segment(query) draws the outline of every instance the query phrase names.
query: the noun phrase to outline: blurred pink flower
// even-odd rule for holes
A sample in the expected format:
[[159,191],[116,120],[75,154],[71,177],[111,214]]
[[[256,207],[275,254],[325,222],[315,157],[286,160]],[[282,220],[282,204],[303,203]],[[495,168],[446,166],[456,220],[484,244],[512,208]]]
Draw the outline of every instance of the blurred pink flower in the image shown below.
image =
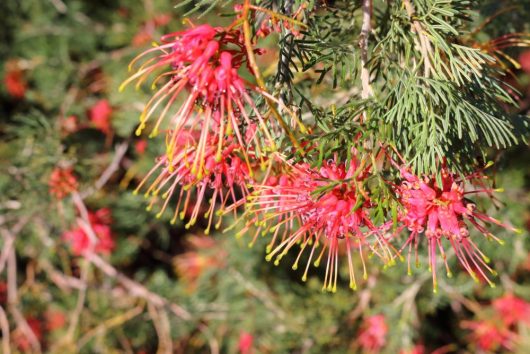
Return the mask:
[[492,304],[494,308],[498,313],[503,322],[508,326],[510,326],[522,322],[530,324],[530,303],[522,299],[517,297],[512,294],[507,294],[502,297],[493,300]]
[[484,351],[493,352],[503,348],[509,350],[513,350],[513,342],[516,338],[516,334],[507,328],[504,323],[493,320],[479,320],[475,321],[462,321],[462,327],[471,330],[472,332],[469,339],[471,344]]
[[251,354],[252,352],[253,342],[254,338],[252,334],[248,333],[249,332],[242,331],[239,338],[238,345],[238,349],[240,354]]
[[[33,352],[30,341],[24,333],[19,327],[13,334],[13,341],[18,349],[22,352]],[[33,333],[38,341],[42,341],[43,335],[41,322],[36,318],[28,315],[25,319],[30,329]]]
[[386,342],[386,337],[388,330],[384,315],[374,315],[366,318],[361,326],[361,330],[357,339],[358,343],[362,349],[366,352],[373,353],[377,353],[385,346]]
[[100,253],[107,254],[111,252],[115,245],[110,225],[111,221],[110,214],[110,209],[104,208],[94,212],[89,212],[89,220],[97,239],[96,245],[92,245],[90,237],[86,233],[83,228],[78,227],[63,233],[62,238],[71,245],[72,251],[74,255],[80,255],[87,251],[91,250],[92,246],[94,251]]

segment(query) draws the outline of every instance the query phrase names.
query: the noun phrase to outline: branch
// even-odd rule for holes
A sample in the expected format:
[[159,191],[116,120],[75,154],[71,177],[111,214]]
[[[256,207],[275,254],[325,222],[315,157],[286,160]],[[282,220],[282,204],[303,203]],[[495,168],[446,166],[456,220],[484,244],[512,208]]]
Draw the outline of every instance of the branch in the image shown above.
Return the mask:
[[[266,91],[266,86],[256,61],[251,39],[252,36],[249,18],[250,12],[250,0],[245,0],[242,13],[243,21],[243,27],[245,46],[248,58],[248,63],[254,74],[259,88],[263,91]],[[273,115],[282,128],[286,132],[294,147],[304,156],[304,151],[289,127],[285,122],[270,99],[266,97],[264,97]],[[306,132],[306,128],[299,122],[301,131]]]
[[362,87],[361,98],[366,99],[373,96],[373,90],[370,83],[370,72],[367,67],[368,57],[368,39],[370,35],[371,31],[372,0],[363,0],[362,6],[362,10],[363,14],[361,32],[359,41],[359,45],[361,52],[361,79]]
[[95,327],[89,330],[82,336],[77,345],[77,349],[78,351],[85,345],[95,336],[99,334],[103,333],[114,327],[118,326],[124,323],[137,316],[143,312],[143,306],[136,306],[128,311],[117,316],[106,320],[102,323]]
[[191,314],[186,310],[177,304],[173,303],[157,294],[150,291],[147,288],[131,279],[121,273],[114,267],[99,256],[93,253],[84,253],[83,257],[106,275],[117,280],[122,286],[128,290],[130,295],[142,298],[156,306],[161,307],[166,307],[178,317],[185,320],[191,320],[192,318]]
[[119,169],[119,166],[128,148],[129,142],[123,142],[116,147],[114,157],[110,164],[101,175],[97,181],[95,182],[94,186],[89,188],[85,191],[81,193],[81,198],[85,199],[103,187],[117,170]]
[[420,49],[423,58],[424,72],[424,77],[427,78],[429,77],[432,70],[432,67],[430,59],[430,53],[432,52],[431,43],[428,37],[424,33],[423,27],[419,21],[415,19],[415,11],[413,6],[410,0],[403,0],[403,5],[404,5],[408,15],[412,22],[412,27],[413,31],[418,35],[419,41],[415,40],[416,44]]
[[33,351],[37,353],[41,353],[41,347],[38,339],[35,334],[18,308],[19,298],[18,300],[17,281],[17,269],[15,249],[12,246],[7,258],[7,294],[9,310],[13,317],[17,325],[26,337],[30,344]]

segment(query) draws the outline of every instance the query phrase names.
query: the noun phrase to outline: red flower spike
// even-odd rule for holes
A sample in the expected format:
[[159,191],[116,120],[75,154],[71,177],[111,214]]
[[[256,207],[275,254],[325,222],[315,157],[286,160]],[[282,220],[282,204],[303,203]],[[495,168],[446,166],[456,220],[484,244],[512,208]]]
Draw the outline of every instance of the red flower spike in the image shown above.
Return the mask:
[[[152,116],[158,115],[150,136],[156,136],[162,127],[162,123],[169,117],[170,139],[169,147],[175,147],[178,137],[191,131],[196,124],[216,134],[218,142],[233,136],[240,146],[247,147],[252,145],[256,153],[261,156],[263,143],[258,135],[245,133],[249,128],[257,125],[272,148],[275,144],[264,119],[247,91],[251,87],[245,83],[239,75],[238,70],[246,59],[246,53],[240,32],[233,29],[226,31],[222,28],[203,25],[174,33],[162,37],[162,44],[141,54],[131,63],[131,68],[139,60],[145,57],[149,57],[130,78],[122,84],[121,89],[131,82],[136,80],[138,88],[151,74],[160,73],[153,81],[153,88],[161,81],[166,80],[145,106],[140,119],[140,124],[136,132],[139,136]],[[173,113],[169,112],[179,97],[186,97],[183,104]],[[205,145],[206,133],[198,141],[198,146]],[[169,148],[167,154],[171,160],[176,152]],[[250,107],[252,114],[246,114],[245,107]],[[246,155],[247,148],[242,152]]]
[[[402,249],[408,246],[408,269],[411,274],[410,260],[413,246],[416,254],[416,262],[418,266],[418,247],[420,240],[420,235],[424,235],[428,242],[429,268],[433,275],[433,291],[437,292],[436,269],[437,252],[439,251],[445,265],[448,277],[452,276],[447,260],[443,244],[445,240],[449,242],[453,248],[459,262],[476,281],[481,277],[493,287],[494,285],[487,276],[485,270],[494,275],[497,273],[488,265],[489,260],[479,248],[470,236],[468,223],[472,225],[488,239],[493,239],[502,244],[503,242],[487,230],[483,223],[495,224],[510,230],[518,232],[518,230],[476,210],[476,205],[465,197],[474,194],[484,193],[491,197],[495,190],[487,187],[483,181],[485,177],[480,170],[463,178],[457,176],[449,171],[444,164],[441,168],[441,185],[434,176],[417,176],[411,173],[406,166],[399,166],[392,162],[399,170],[403,181],[395,189],[403,209],[399,216],[399,220],[403,225],[397,232],[406,227],[411,233]],[[480,188],[468,191],[464,189],[466,182],[476,184]]]
[[[163,199],[163,205],[156,217],[160,217],[167,207],[172,196],[178,191],[179,197],[171,223],[175,223],[179,215],[182,220],[191,207],[190,221],[185,225],[187,229],[196,223],[208,191],[213,191],[208,208],[204,215],[208,220],[208,226],[204,232],[208,234],[212,225],[215,206],[219,203],[222,209],[231,201],[235,208],[243,203],[245,198],[249,193],[247,185],[251,180],[250,166],[245,163],[237,154],[243,150],[237,143],[227,140],[220,142],[205,129],[200,132],[200,143],[196,142],[197,137],[192,135],[181,135],[175,140],[173,149],[175,156],[162,155],[156,164],[139,185],[135,192],[136,194],[153,175],[157,174],[157,176],[145,193],[145,197],[151,197],[151,201],[148,207],[149,211],[158,200]],[[214,227],[220,227],[221,217]]]
[[388,327],[386,323],[384,315],[375,315],[369,317],[365,319],[361,327],[361,330],[358,337],[358,342],[361,348],[366,352],[373,353],[377,353],[385,346],[386,342],[386,336],[388,331]]
[[[372,252],[392,264],[391,247],[382,233],[390,224],[376,227],[368,216],[372,204],[361,186],[370,171],[355,156],[346,165],[333,160],[325,162],[319,170],[311,168],[308,164],[302,163],[291,165],[290,171],[277,177],[269,177],[263,185],[255,187],[255,193],[248,197],[246,214],[251,215],[251,219],[239,233],[241,235],[249,230],[252,225],[258,227],[250,244],[255,242],[259,234],[272,233],[272,238],[267,248],[267,261],[274,259],[276,266],[295,244],[301,247],[292,269],[297,269],[302,255],[307,248],[311,249],[302,280],[306,280],[310,262],[316,257],[315,266],[319,265],[327,249],[326,269],[323,290],[336,291],[339,252],[343,246],[348,255],[350,287],[355,290],[357,286],[353,268],[352,253],[358,250],[363,264],[364,278],[367,276],[362,247],[367,245]],[[368,238],[374,236],[376,241],[370,245]],[[315,252],[323,244],[322,250]]]

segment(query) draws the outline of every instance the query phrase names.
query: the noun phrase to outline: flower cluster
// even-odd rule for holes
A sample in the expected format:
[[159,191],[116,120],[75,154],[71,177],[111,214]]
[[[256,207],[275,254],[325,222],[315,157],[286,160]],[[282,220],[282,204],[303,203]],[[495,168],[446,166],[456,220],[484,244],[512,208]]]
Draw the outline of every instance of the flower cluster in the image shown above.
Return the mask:
[[[237,155],[243,149],[238,143],[228,140],[218,142],[213,138],[205,139],[203,144],[197,144],[196,137],[189,135],[176,140],[177,153],[173,156],[165,155],[161,156],[151,170],[137,188],[136,194],[151,177],[156,174],[156,177],[147,190],[144,195],[151,198],[148,210],[161,198],[163,201],[162,208],[156,217],[161,217],[173,195],[178,193],[178,199],[171,223],[175,223],[179,215],[181,220],[187,215],[190,219],[186,226],[188,228],[195,224],[199,215],[204,213],[209,222],[205,233],[209,233],[215,213],[215,206],[219,204],[223,208],[230,200],[233,205],[240,205],[248,193],[247,183],[251,180],[251,170],[244,160]],[[203,202],[209,196],[210,204],[206,211],[202,211]],[[221,218],[215,227],[219,227]]]
[[111,221],[110,209],[105,208],[92,212],[89,211],[88,216],[91,229],[95,235],[96,240],[92,240],[92,235],[89,235],[89,230],[86,229],[86,225],[81,225],[71,230],[64,232],[62,236],[63,240],[70,244],[72,251],[74,255],[81,255],[86,252],[91,251],[107,254],[111,252],[115,245],[110,227]]
[[[396,188],[396,193],[403,210],[399,216],[399,220],[402,225],[399,230],[405,228],[409,230],[410,234],[403,248],[408,247],[408,266],[410,274],[410,261],[413,246],[418,260],[418,245],[422,236],[427,239],[429,260],[429,268],[433,274],[434,291],[437,289],[436,272],[437,253],[439,252],[445,265],[448,277],[452,275],[448,265],[444,244],[448,243],[453,248],[460,265],[476,280],[483,279],[493,286],[485,271],[495,275],[495,271],[488,265],[489,259],[478,247],[476,243],[470,236],[468,223],[472,225],[487,238],[502,242],[486,229],[485,223],[495,224],[514,231],[518,231],[477,210],[476,205],[465,197],[472,194],[485,193],[490,196],[494,190],[485,186],[483,181],[487,178],[480,170],[462,178],[449,171],[446,167],[442,166],[440,173],[441,181],[437,181],[436,176],[415,176],[404,166],[400,166],[399,170],[403,180]],[[465,191],[466,182],[470,183],[474,182],[479,188]]]
[[[338,272],[338,260],[341,246],[345,245],[348,261],[350,286],[354,290],[357,286],[352,258],[352,252],[359,252],[363,265],[364,275],[366,279],[366,268],[362,252],[365,246],[388,263],[394,259],[383,231],[390,225],[375,226],[370,217],[370,211],[372,204],[369,197],[363,189],[363,183],[369,174],[370,169],[355,154],[346,164],[333,160],[325,161],[319,169],[312,168],[306,163],[292,164],[287,172],[279,177],[270,176],[263,185],[255,186],[253,195],[249,198],[247,213],[252,215],[251,220],[241,232],[245,232],[253,224],[258,226],[253,243],[259,233],[272,233],[272,238],[267,249],[267,259],[271,261],[274,256],[276,265],[294,245],[300,245],[300,251],[292,268],[297,268],[302,255],[306,249],[311,248],[302,280],[306,280],[310,262],[316,257],[315,266],[319,265],[323,256],[327,250],[326,273],[323,287],[329,291],[336,291]],[[322,245],[319,255],[314,252]],[[372,237],[376,242],[369,242]]]
[[[256,128],[263,132],[269,144],[273,146],[274,142],[264,119],[248,92],[249,88],[258,90],[243,80],[237,72],[246,60],[247,54],[242,33],[236,29],[226,29],[205,24],[182,31],[165,35],[162,39],[162,44],[143,53],[131,62],[131,68],[139,60],[145,57],[149,57],[131,77],[123,83],[122,88],[136,79],[139,86],[152,74],[159,74],[153,81],[153,89],[161,81],[165,81],[146,105],[142,113],[137,133],[140,134],[151,117],[158,115],[150,136],[156,136],[161,129],[169,129],[168,155],[174,154],[175,143],[184,132],[195,131],[206,131],[216,135],[220,142],[227,136],[235,138],[239,144],[247,149],[251,146],[260,154],[262,142]],[[185,99],[176,110],[171,110],[180,97]],[[200,136],[198,145],[205,144],[206,134]],[[161,128],[164,121],[170,115],[168,128]],[[250,106],[253,118],[246,110],[245,106]]]
[[[274,105],[282,103],[265,91],[263,81],[256,67],[254,55],[262,51],[254,48],[256,38],[267,35],[280,23],[289,27],[298,21],[265,12],[254,36],[249,35],[248,21],[254,19],[261,8],[246,3],[236,8],[237,20],[227,27],[213,27],[207,24],[197,26],[188,21],[188,29],[163,36],[160,44],[146,51],[133,60],[130,67],[137,70],[122,84],[122,88],[132,82],[140,86],[151,76],[153,89],[159,87],[144,107],[136,134],[140,135],[150,125],[152,137],[164,131],[166,150],[137,188],[136,193],[146,186],[144,195],[150,199],[148,210],[160,202],[159,218],[173,200],[176,204],[172,222],[188,217],[186,228],[192,227],[203,214],[207,221],[206,233],[220,225],[222,215],[236,211],[246,203],[246,222],[239,234],[253,232],[252,246],[260,235],[270,235],[266,259],[277,264],[295,246],[300,249],[292,267],[297,270],[300,260],[307,259],[302,279],[306,279],[311,262],[318,266],[326,254],[325,290],[337,290],[339,255],[347,255],[350,288],[357,289],[354,269],[359,258],[363,269],[363,277],[367,278],[365,256],[378,256],[385,265],[393,265],[407,246],[409,270],[413,248],[418,261],[418,249],[422,238],[426,239],[435,292],[437,288],[436,262],[441,257],[450,276],[445,247],[450,244],[463,268],[475,279],[483,279],[493,286],[486,273],[495,273],[469,233],[469,224],[488,238],[500,241],[485,228],[488,223],[515,230],[477,210],[476,205],[466,198],[468,194],[483,192],[491,196],[493,190],[486,188],[481,170],[461,179],[443,165],[439,176],[415,176],[405,162],[385,161],[386,150],[358,152],[356,148],[348,154],[348,158],[335,158],[319,164],[310,164],[310,158],[284,158],[277,150],[277,143],[281,141],[278,128],[269,118],[274,116],[296,149],[303,150],[291,133]],[[390,190],[382,199],[380,193],[372,197],[370,176],[377,176],[384,164],[399,170],[398,182],[385,184],[382,177],[377,181],[379,190]],[[245,81],[238,71],[245,65],[256,78],[257,86]],[[411,234],[401,249],[393,248],[399,233],[407,229]],[[259,94],[268,105],[267,114],[262,113],[252,94]],[[466,184],[476,183],[481,189],[466,191]],[[394,205],[393,219],[388,221],[389,205]],[[293,113],[281,104],[282,113]],[[356,138],[359,148],[365,144]],[[259,174],[258,166],[267,171]],[[309,144],[312,150],[319,144]]]
[[[139,68],[122,86],[136,80],[139,85],[154,73],[158,75],[153,81],[153,88],[163,81],[160,88],[146,105],[142,113],[137,133],[141,134],[152,117],[157,116],[150,135],[155,137],[162,129],[166,136],[166,151],[138,187],[140,190],[151,176],[157,176],[144,195],[151,198],[149,209],[157,202],[161,200],[162,206],[158,216],[162,215],[173,195],[178,195],[172,223],[179,218],[190,217],[187,227],[194,225],[200,214],[204,214],[208,220],[207,234],[212,226],[216,205],[220,205],[221,209],[229,204],[241,205],[248,192],[247,184],[252,178],[256,159],[264,166],[267,151],[275,148],[275,143],[267,123],[249,94],[249,90],[260,91],[256,87],[244,81],[237,72],[246,61],[248,53],[244,43],[244,37],[241,31],[233,27],[224,28],[207,25],[191,26],[191,28],[164,36],[160,45],[143,53],[131,62],[132,67],[139,60],[146,60]],[[205,209],[203,205],[207,197],[211,204]],[[162,127],[167,119],[168,125]]]

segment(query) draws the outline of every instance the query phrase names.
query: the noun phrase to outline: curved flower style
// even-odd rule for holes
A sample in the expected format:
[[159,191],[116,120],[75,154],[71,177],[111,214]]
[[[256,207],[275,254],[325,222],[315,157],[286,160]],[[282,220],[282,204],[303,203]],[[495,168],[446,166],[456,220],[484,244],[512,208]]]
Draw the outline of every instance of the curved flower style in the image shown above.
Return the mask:
[[[496,275],[494,270],[488,265],[489,260],[479,248],[470,236],[468,223],[472,225],[488,239],[493,239],[501,243],[503,242],[486,229],[484,223],[495,224],[514,231],[518,231],[477,210],[476,205],[465,197],[471,194],[485,193],[491,196],[494,190],[486,187],[482,180],[487,179],[480,170],[463,178],[452,173],[443,165],[441,171],[441,184],[432,176],[424,176],[420,177],[412,174],[405,166],[400,166],[400,173],[403,180],[396,188],[399,201],[403,208],[402,212],[399,216],[399,220],[404,226],[399,231],[406,227],[411,233],[403,247],[408,247],[408,256],[409,274],[412,245],[414,245],[417,263],[418,246],[420,235],[424,234],[428,242],[429,268],[433,274],[434,291],[437,291],[436,270],[437,248],[445,264],[448,277],[452,276],[443,245],[444,238],[450,243],[454,250],[459,262],[474,279],[478,280],[476,272],[493,287],[494,285],[487,276],[484,270]],[[476,182],[480,189],[465,191],[465,182]]]
[[[196,135],[188,134],[178,136],[174,143],[175,156],[163,155],[159,158],[156,164],[138,186],[135,193],[139,191],[152,175],[158,174],[155,179],[145,193],[145,197],[152,197],[148,209],[151,209],[159,199],[160,192],[164,204],[156,217],[160,217],[166,208],[172,196],[178,191],[178,200],[171,223],[175,223],[179,215],[183,220],[189,210],[191,210],[186,228],[194,225],[201,211],[201,207],[208,191],[213,191],[210,201],[210,206],[204,214],[208,219],[208,226],[205,232],[209,233],[214,214],[214,209],[219,201],[222,210],[231,200],[234,210],[244,202],[245,196],[249,194],[247,186],[251,179],[251,166],[239,157],[237,153],[243,150],[239,144],[229,139],[219,142],[216,137],[203,132],[208,130],[203,130],[199,133],[202,140],[198,144]],[[221,217],[215,227],[220,227]],[[193,208],[189,202],[193,203]]]
[[[314,264],[318,266],[327,249],[327,257],[324,290],[336,291],[338,272],[338,258],[343,244],[348,257],[350,287],[355,290],[357,286],[353,267],[352,252],[358,250],[362,261],[365,279],[367,277],[362,247],[367,245],[375,254],[392,263],[389,245],[381,233],[389,225],[377,226],[371,221],[369,212],[372,205],[362,186],[363,181],[367,178],[370,169],[354,157],[346,164],[331,160],[323,163],[321,169],[314,169],[305,163],[298,163],[290,166],[290,171],[277,177],[269,177],[263,185],[256,186],[253,194],[249,198],[247,214],[252,215],[251,220],[239,233],[245,233],[253,223],[257,228],[252,244],[259,234],[272,233],[272,238],[267,248],[267,261],[275,257],[275,265],[281,260],[294,245],[300,245],[300,250],[292,269],[297,269],[301,256],[307,248],[311,248],[310,253],[302,280],[306,280],[309,266],[319,246],[323,246]],[[376,242],[372,244],[367,240],[371,236],[375,236]]]
[[[252,86],[245,83],[237,72],[246,59],[246,52],[242,35],[239,30],[214,27],[205,24],[179,32],[169,34],[162,37],[162,44],[146,51],[132,61],[131,67],[139,60],[149,56],[134,74],[122,84],[121,89],[129,83],[136,80],[139,87],[151,74],[158,74],[152,85],[154,89],[160,81],[166,81],[147,103],[141,115],[141,121],[136,133],[140,135],[150,117],[158,116],[151,133],[152,137],[157,135],[164,120],[169,116],[170,140],[168,152],[170,160],[176,152],[171,149],[182,132],[193,130],[198,123],[205,129],[215,132],[220,143],[224,138],[233,136],[241,147],[253,146],[254,152],[261,156],[264,144],[258,131],[263,132],[268,146],[274,148],[275,144],[263,117],[247,91]],[[184,99],[177,111],[169,114],[172,107],[180,99]],[[199,138],[198,145],[205,144],[206,134]],[[248,106],[253,114],[245,112]],[[248,149],[244,149],[245,158]]]

